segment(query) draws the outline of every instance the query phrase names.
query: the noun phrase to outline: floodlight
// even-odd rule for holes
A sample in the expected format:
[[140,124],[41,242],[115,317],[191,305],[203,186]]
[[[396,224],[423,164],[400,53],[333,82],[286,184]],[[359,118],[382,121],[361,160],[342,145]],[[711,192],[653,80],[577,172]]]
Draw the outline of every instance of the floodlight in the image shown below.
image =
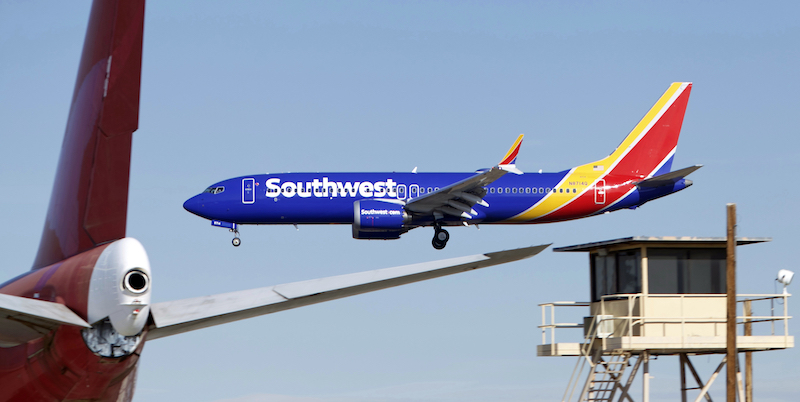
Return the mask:
[[787,293],[786,288],[791,282],[793,278],[794,274],[794,272],[784,269],[782,269],[778,271],[777,279],[776,279],[779,283],[783,284],[784,290],[783,288],[783,293]]

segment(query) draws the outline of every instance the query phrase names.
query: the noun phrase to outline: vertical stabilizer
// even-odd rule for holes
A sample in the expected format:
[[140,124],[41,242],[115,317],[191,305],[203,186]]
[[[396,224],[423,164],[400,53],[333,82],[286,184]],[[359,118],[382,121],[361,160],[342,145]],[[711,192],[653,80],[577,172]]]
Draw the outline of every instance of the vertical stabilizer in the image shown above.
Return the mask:
[[608,174],[631,176],[643,178],[658,174],[669,172],[679,137],[685,112],[693,83],[681,82],[672,84],[611,155],[600,161],[590,164],[593,170],[602,171]]
[[126,225],[131,144],[132,134],[138,127],[139,97],[144,15],[144,0],[107,1],[95,0],[91,12],[54,184],[39,250],[33,265],[34,269],[49,265],[89,249],[99,244],[124,237]]

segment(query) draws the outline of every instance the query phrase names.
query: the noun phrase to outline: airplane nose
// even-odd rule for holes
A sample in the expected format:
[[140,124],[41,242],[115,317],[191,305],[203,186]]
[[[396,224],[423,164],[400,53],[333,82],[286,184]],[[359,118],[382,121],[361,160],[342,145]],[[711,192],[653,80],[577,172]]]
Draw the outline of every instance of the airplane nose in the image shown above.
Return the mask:
[[185,210],[186,210],[198,216],[202,216],[201,211],[203,207],[203,199],[202,195],[197,195],[184,202],[183,206]]

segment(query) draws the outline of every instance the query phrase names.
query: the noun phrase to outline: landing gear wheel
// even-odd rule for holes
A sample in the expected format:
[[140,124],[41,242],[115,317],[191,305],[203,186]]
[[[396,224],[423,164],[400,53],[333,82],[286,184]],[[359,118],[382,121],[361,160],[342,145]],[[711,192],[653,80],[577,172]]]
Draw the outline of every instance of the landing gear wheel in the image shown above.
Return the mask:
[[232,240],[232,245],[235,247],[239,247],[241,243],[239,236],[238,226],[235,222],[232,227],[229,231],[233,233],[234,234],[234,238]]
[[435,225],[435,233],[432,242],[433,247],[438,250],[444,249],[449,239],[449,233],[438,225]]

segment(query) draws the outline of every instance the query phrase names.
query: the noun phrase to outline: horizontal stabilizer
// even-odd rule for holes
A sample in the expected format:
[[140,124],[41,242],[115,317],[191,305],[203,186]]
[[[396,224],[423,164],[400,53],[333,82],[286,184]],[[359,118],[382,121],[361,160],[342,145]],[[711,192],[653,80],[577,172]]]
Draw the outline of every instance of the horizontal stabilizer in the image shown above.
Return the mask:
[[151,304],[151,312],[154,324],[149,328],[148,339],[150,340],[217,325],[337,299],[467,271],[519,260],[531,257],[545,249],[550,245],[539,245],[530,247],[395,267],[248,290],[161,303]]
[[671,185],[682,179],[703,166],[704,165],[696,165],[678,170],[654,177],[646,179],[638,183],[637,186],[641,188],[648,188],[659,187],[667,185]]
[[91,326],[63,304],[4,294],[0,294],[0,347],[11,347],[38,338],[62,325],[70,325],[89,328]]

